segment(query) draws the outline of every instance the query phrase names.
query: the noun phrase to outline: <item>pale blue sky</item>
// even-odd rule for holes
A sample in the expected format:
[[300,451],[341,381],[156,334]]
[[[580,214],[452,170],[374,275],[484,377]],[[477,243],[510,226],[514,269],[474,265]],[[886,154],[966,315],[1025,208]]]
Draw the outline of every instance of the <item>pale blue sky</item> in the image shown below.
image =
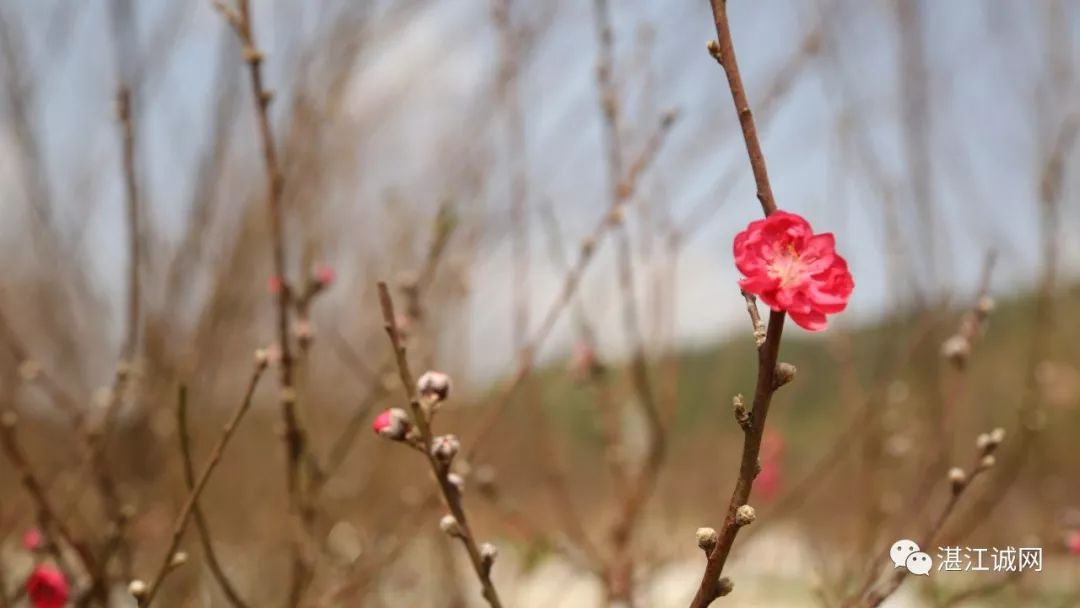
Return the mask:
[[[850,260],[857,287],[841,325],[873,319],[890,310],[896,295],[885,272],[882,198],[855,151],[838,137],[839,118],[850,113],[895,188],[899,223],[921,279],[928,282],[931,264],[942,289],[961,295],[971,292],[985,248],[995,246],[1002,253],[995,283],[1002,292],[1032,285],[1038,269],[1038,178],[1048,144],[1068,109],[1077,107],[1077,78],[1047,90],[1048,1],[922,1],[930,91],[932,192],[938,235],[936,259],[926,259],[905,162],[895,13],[891,1],[732,0],[730,9],[735,41],[752,104],[759,102],[774,75],[825,10],[827,50],[799,74],[762,139],[779,205],[807,216],[819,231],[836,231],[839,248]],[[348,274],[352,258],[380,241],[379,201],[392,189],[406,199],[434,202],[478,140],[499,142],[488,103],[499,51],[486,0],[442,0],[423,4],[404,19],[383,1],[349,97],[349,118],[370,126],[356,143],[358,189],[333,195],[335,263]],[[677,106],[682,117],[642,186],[642,201],[665,205],[679,222],[703,199],[719,198],[717,182],[733,163],[741,179],[708,223],[701,226],[682,257],[676,334],[682,343],[702,343],[746,328],[729,249],[732,236],[759,213],[723,73],[703,49],[714,33],[706,0],[659,2],[611,0],[617,40],[618,78],[628,104],[626,141],[637,150],[661,110]],[[68,49],[59,64],[40,65],[34,123],[41,131],[60,213],[71,227],[86,226],[82,246],[88,268],[119,310],[125,253],[117,238],[122,202],[111,108],[115,77],[103,1],[78,3],[0,1],[40,63],[58,49]],[[590,1],[554,0],[548,4],[524,3],[528,19],[551,21],[528,58],[521,89],[526,119],[532,205],[552,200],[571,243],[585,234],[603,211],[606,185],[593,75],[596,45]],[[206,135],[208,100],[223,25],[206,1],[184,11],[163,0],[139,0],[140,47],[147,53],[177,35],[175,51],[149,78],[139,123],[144,186],[153,222],[167,238],[185,214],[195,156]],[[508,334],[511,267],[503,226],[508,202],[497,144],[488,163],[492,176],[470,208],[490,223],[472,279],[477,301],[468,339],[473,362],[482,373],[503,370],[509,354]],[[254,0],[272,85],[279,90],[278,112],[287,106],[288,88],[280,58],[292,56],[283,43],[318,27],[312,3]],[[609,249],[603,250],[583,289],[607,350],[622,350]],[[1061,226],[1065,272],[1074,278],[1080,265],[1074,155],[1069,160]],[[555,295],[561,277],[550,265],[542,233],[535,233],[531,281],[534,322]],[[1077,60],[1078,5],[1063,1],[1060,22],[1069,63]],[[22,206],[4,203],[0,238],[17,241]],[[15,172],[6,123],[0,130],[0,176]],[[73,17],[71,33],[49,35],[59,6]],[[246,100],[235,133],[250,146],[253,133]],[[564,350],[570,335],[562,326],[549,352]],[[650,52],[642,52],[642,27],[652,29]],[[4,199],[17,202],[19,189],[8,187]],[[164,14],[175,27],[155,26]]]

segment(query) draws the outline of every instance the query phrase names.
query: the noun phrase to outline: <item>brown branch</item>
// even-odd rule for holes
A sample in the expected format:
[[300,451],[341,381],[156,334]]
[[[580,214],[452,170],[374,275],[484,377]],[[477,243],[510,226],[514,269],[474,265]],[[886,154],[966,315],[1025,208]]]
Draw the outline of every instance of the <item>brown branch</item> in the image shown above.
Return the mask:
[[456,534],[465,547],[482,588],[483,597],[492,608],[501,608],[501,602],[490,577],[491,563],[483,558],[468,523],[462,503],[460,490],[449,480],[450,462],[437,459],[432,450],[434,438],[430,424],[429,415],[421,401],[408,364],[405,347],[399,332],[391,296],[385,282],[378,282],[378,289],[381,308],[386,331],[392,347],[400,379],[416,425],[420,433],[421,446],[437,481],[445,503],[457,525]]
[[[951,486],[949,498],[943,508],[933,520],[926,531],[917,542],[919,547],[930,547],[955,509],[960,500],[975,479],[994,466],[994,452],[1000,443],[1004,432],[997,428],[993,433],[979,436],[974,462],[970,469],[970,474],[960,469],[954,469],[949,476]],[[849,608],[875,608],[896,591],[910,573],[905,569],[895,568],[890,570],[887,578],[878,588],[872,588],[873,578],[864,587],[855,598],[849,599],[844,605]]]
[[[718,539],[709,553],[704,573],[697,592],[691,604],[692,608],[705,608],[724,592],[730,592],[730,581],[722,585],[720,576],[740,528],[753,520],[746,515],[752,512],[747,505],[754,481],[759,471],[758,457],[769,407],[774,393],[777,388],[776,371],[785,316],[783,312],[772,311],[769,316],[764,343],[758,349],[758,371],[752,410],[749,414],[749,424],[744,429],[744,440],[738,477]],[[718,39],[708,44],[710,53],[724,69],[740,124],[757,190],[757,196],[766,217],[777,209],[772,192],[763,155],[737,63],[726,12],[726,0],[711,0]]]
[[619,188],[620,196],[616,198],[617,204],[611,206],[589,234],[581,243],[579,255],[564,277],[561,289],[547,310],[540,324],[524,348],[524,355],[514,376],[502,391],[493,408],[480,423],[472,444],[472,449],[467,455],[470,460],[475,457],[475,453],[483,444],[482,439],[492,432],[526,379],[531,375],[536,355],[564,310],[571,303],[584,274],[593,258],[600,243],[614,226],[613,218],[617,218],[621,212],[622,203],[632,197],[636,189],[639,177],[655,158],[675,121],[676,115],[669,113],[662,116],[657,129],[628,169]]
[[711,0],[718,38],[708,44],[708,50],[721,66],[726,74],[752,169],[759,201],[766,216],[774,212],[777,208],[769,180],[764,158],[750,106],[747,98],[739,69],[731,36],[726,9],[726,0]]
[[278,343],[281,355],[279,380],[281,396],[280,401],[284,428],[283,439],[286,451],[286,481],[290,502],[290,509],[299,514],[300,526],[291,548],[292,572],[287,606],[293,607],[299,605],[304,590],[311,576],[311,566],[305,558],[301,530],[307,528],[312,514],[306,502],[301,477],[301,467],[306,449],[306,436],[298,418],[293,373],[293,359],[290,346],[289,317],[291,292],[285,270],[286,250],[283,224],[282,197],[284,178],[280,165],[268,109],[274,95],[265,87],[262,67],[264,55],[257,45],[249,0],[238,0],[235,12],[219,2],[215,6],[236,32],[243,46],[243,55],[247,65],[265,168],[268,213],[271,235],[271,251],[274,275],[282,282],[276,297],[276,324]]
[[[85,571],[89,573],[97,572],[97,562],[89,547],[78,539],[61,518],[49,499],[43,485],[31,467],[16,437],[17,415],[11,411],[4,411],[0,416],[0,443],[8,459],[18,475],[22,485],[36,506],[43,534],[50,535],[54,529],[59,538],[76,552]],[[61,554],[57,549],[57,558]],[[50,541],[49,546],[56,545]]]
[[159,591],[162,581],[173,568],[175,555],[187,526],[196,510],[198,498],[205,489],[211,476],[222,458],[224,451],[234,434],[240,422],[251,406],[255,390],[261,377],[267,366],[265,357],[257,357],[256,364],[241,402],[224,427],[221,435],[212,451],[206,464],[189,492],[181,511],[174,523],[171,540],[162,562],[151,581],[144,594],[137,598],[139,607],[149,606]]
[[947,539],[966,536],[989,519],[990,515],[1004,502],[1003,498],[1019,477],[1045,423],[1045,413],[1039,403],[1036,369],[1050,345],[1053,320],[1053,304],[1057,281],[1060,242],[1057,237],[1061,202],[1065,172],[1065,161],[1074,148],[1080,131],[1080,115],[1073,114],[1067,117],[1061,126],[1044,166],[1040,182],[1041,226],[1043,249],[1042,257],[1043,269],[1036,297],[1034,316],[1025,369],[1025,383],[1023,396],[1017,412],[1017,446],[1002,456],[998,474],[962,517],[958,525],[946,534]]
[[139,215],[140,211],[139,196],[135,160],[135,134],[130,91],[125,87],[121,87],[117,95],[117,112],[121,130],[123,170],[126,198],[128,249],[128,294],[127,327],[122,356],[127,363],[133,362],[138,343],[140,319],[140,290],[141,246]]
[[[193,505],[193,516],[207,565],[213,577],[218,583],[229,602],[236,608],[246,608],[247,604],[243,600],[224,572],[213,546],[212,537],[207,520],[197,501]],[[191,441],[187,413],[187,386],[181,385],[179,390],[177,410],[177,426],[186,487],[189,493],[194,493],[196,481],[191,446]]]

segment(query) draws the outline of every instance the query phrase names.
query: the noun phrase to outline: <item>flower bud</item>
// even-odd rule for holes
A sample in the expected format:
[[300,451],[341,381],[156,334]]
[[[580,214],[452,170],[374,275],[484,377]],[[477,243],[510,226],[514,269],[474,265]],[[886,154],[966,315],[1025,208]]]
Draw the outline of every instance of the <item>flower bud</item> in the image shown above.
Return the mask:
[[970,355],[971,349],[971,345],[968,339],[962,335],[956,334],[945,340],[941,346],[941,352],[944,357],[958,367],[963,367]]
[[460,448],[460,443],[455,435],[449,434],[435,437],[432,441],[431,451],[433,456],[442,464],[447,465],[451,462],[458,452]]
[[453,515],[447,514],[442,517],[439,525],[441,530],[449,536],[459,538],[463,536],[463,531],[458,521]]
[[447,476],[447,481],[454,486],[459,494],[463,493],[465,488],[465,481],[464,477],[456,473],[449,473]]
[[497,547],[490,543],[485,542],[480,545],[479,550],[482,564],[487,572],[489,572],[498,554],[498,550]]
[[743,504],[737,508],[735,514],[735,525],[741,527],[753,523],[756,519],[756,512],[752,506]]
[[187,563],[188,559],[188,554],[184,551],[176,551],[173,555],[170,561],[170,567],[174,567],[173,568],[181,566]]
[[718,541],[718,534],[716,530],[710,527],[702,527],[697,529],[696,533],[697,543],[699,547],[707,554],[709,554],[715,546]]
[[139,579],[133,579],[128,586],[128,591],[136,600],[140,600],[144,598],[148,590],[147,584],[143,581]]
[[448,398],[451,386],[451,382],[450,378],[447,374],[436,371],[428,371],[421,376],[417,382],[417,389],[420,395],[423,397],[437,401],[443,401]]
[[268,291],[273,295],[277,295],[281,293],[284,288],[284,283],[281,277],[274,275],[268,279]]
[[733,583],[729,577],[723,577],[718,580],[718,596],[721,597],[728,595],[733,591],[734,587]]
[[256,367],[260,369],[264,369],[268,365],[269,357],[267,349],[260,348],[254,351],[254,359]]
[[400,441],[404,439],[411,428],[411,424],[406,412],[400,408],[390,408],[379,414],[375,419],[372,426],[374,432],[378,435],[384,438],[396,441]]
[[786,385],[794,379],[797,371],[795,366],[789,363],[781,362],[776,365],[774,376],[774,390]]
[[988,469],[994,466],[996,462],[995,457],[991,454],[987,454],[980,459],[979,467],[982,469]]
[[1005,428],[997,427],[990,432],[989,435],[991,442],[996,445],[1000,444],[1004,440],[1006,433]]
[[958,492],[966,485],[967,477],[963,469],[958,467],[954,467],[949,470],[948,475],[952,489],[954,493]]
[[738,394],[733,397],[733,405],[734,415],[738,424],[745,430],[749,430],[750,426],[750,413],[745,406],[742,394]]

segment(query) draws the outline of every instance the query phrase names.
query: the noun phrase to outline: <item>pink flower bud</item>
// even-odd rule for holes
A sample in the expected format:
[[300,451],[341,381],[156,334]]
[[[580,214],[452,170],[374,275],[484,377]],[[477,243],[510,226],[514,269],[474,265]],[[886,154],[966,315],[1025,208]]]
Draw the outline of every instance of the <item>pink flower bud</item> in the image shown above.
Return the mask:
[[29,551],[35,551],[41,548],[43,540],[41,532],[36,528],[32,528],[25,531],[22,537],[21,541],[24,548]]
[[280,294],[284,287],[284,283],[281,277],[274,275],[268,279],[268,289],[271,294],[276,295]]
[[326,264],[321,264],[316,267],[315,274],[315,278],[321,288],[328,288],[336,281],[336,274],[333,268]]
[[374,432],[378,435],[384,438],[396,441],[400,441],[404,439],[411,427],[407,413],[400,408],[390,408],[380,413],[374,420],[372,427]]
[[443,401],[448,398],[451,386],[451,382],[450,378],[447,374],[436,371],[428,371],[423,374],[417,382],[417,390],[422,397],[433,398],[438,401]]
[[26,591],[33,608],[64,608],[69,597],[70,587],[63,573],[51,566],[43,564],[36,567],[26,581]]

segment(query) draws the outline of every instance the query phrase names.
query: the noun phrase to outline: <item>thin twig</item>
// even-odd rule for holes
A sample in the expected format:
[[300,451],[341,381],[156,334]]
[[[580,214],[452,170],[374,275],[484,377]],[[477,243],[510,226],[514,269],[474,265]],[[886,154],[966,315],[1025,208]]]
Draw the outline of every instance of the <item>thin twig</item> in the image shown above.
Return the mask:
[[146,592],[139,600],[139,607],[149,606],[157,594],[164,579],[171,570],[176,552],[185,531],[197,507],[197,500],[206,487],[210,478],[220,461],[224,451],[234,434],[240,422],[250,408],[256,387],[266,368],[266,360],[258,360],[256,364],[241,402],[223,429],[221,435],[201,473],[189,492],[180,513],[174,523],[171,540],[162,562],[151,580]]
[[[209,525],[201,508],[196,501],[193,507],[193,515],[207,565],[213,576],[218,583],[229,602],[236,608],[246,608],[247,604],[243,600],[224,572],[213,547],[212,536],[209,529]],[[187,413],[187,389],[186,385],[181,385],[178,396],[177,417],[179,444],[183,465],[185,481],[189,493],[194,491],[196,483]]]
[[17,473],[24,488],[36,505],[43,533],[48,534],[54,529],[61,540],[75,551],[79,557],[86,572],[92,573],[97,571],[96,560],[88,546],[77,538],[61,518],[49,499],[42,484],[31,467],[15,435],[17,416],[13,411],[5,411],[0,416],[0,442],[12,466]]
[[388,288],[384,282],[378,282],[378,289],[381,308],[387,334],[392,346],[400,379],[412,412],[414,421],[420,432],[421,445],[438,484],[446,505],[458,526],[457,535],[466,549],[482,589],[482,595],[492,608],[501,608],[501,602],[490,576],[491,564],[483,558],[468,523],[461,499],[461,492],[449,479],[450,468],[448,462],[440,462],[433,453],[432,448],[434,439],[427,413],[421,403],[407,359],[405,347],[399,332],[391,296]]
[[[976,452],[974,462],[970,469],[970,473],[960,472],[960,477],[951,479],[950,495],[946,503],[931,523],[924,534],[918,539],[918,547],[930,547],[941,531],[962,497],[975,479],[994,466],[993,453],[996,449],[1001,438],[996,438],[993,443],[979,443]],[[906,568],[893,568],[889,572],[888,578],[877,588],[872,588],[873,577],[856,596],[844,604],[849,608],[875,608],[896,591],[909,574]]]
[[286,248],[283,223],[282,197],[284,178],[280,165],[268,109],[274,94],[265,87],[262,66],[264,55],[257,45],[249,0],[238,0],[235,12],[219,2],[215,6],[236,32],[243,46],[243,55],[248,67],[251,88],[265,168],[268,213],[271,235],[271,249],[274,275],[280,283],[276,298],[276,328],[280,353],[279,380],[281,396],[280,400],[284,429],[283,438],[286,451],[286,481],[291,509],[298,514],[300,526],[291,544],[291,565],[292,569],[287,606],[292,607],[299,605],[304,590],[311,576],[311,567],[304,555],[302,531],[307,529],[312,514],[306,502],[301,476],[301,467],[307,447],[305,433],[299,421],[293,375],[293,363],[289,335],[289,318],[291,291],[285,272]]
[[547,338],[566,307],[570,305],[584,275],[601,241],[614,226],[612,219],[620,213],[623,201],[630,199],[635,193],[641,173],[653,162],[675,121],[676,116],[670,112],[661,117],[658,127],[640,153],[630,165],[620,183],[618,204],[609,208],[589,234],[581,243],[578,257],[564,277],[561,289],[545,313],[540,324],[526,345],[522,359],[515,374],[495,401],[493,408],[480,423],[467,458],[473,459],[476,451],[483,445],[483,438],[493,431],[526,379],[531,375],[538,351]]

